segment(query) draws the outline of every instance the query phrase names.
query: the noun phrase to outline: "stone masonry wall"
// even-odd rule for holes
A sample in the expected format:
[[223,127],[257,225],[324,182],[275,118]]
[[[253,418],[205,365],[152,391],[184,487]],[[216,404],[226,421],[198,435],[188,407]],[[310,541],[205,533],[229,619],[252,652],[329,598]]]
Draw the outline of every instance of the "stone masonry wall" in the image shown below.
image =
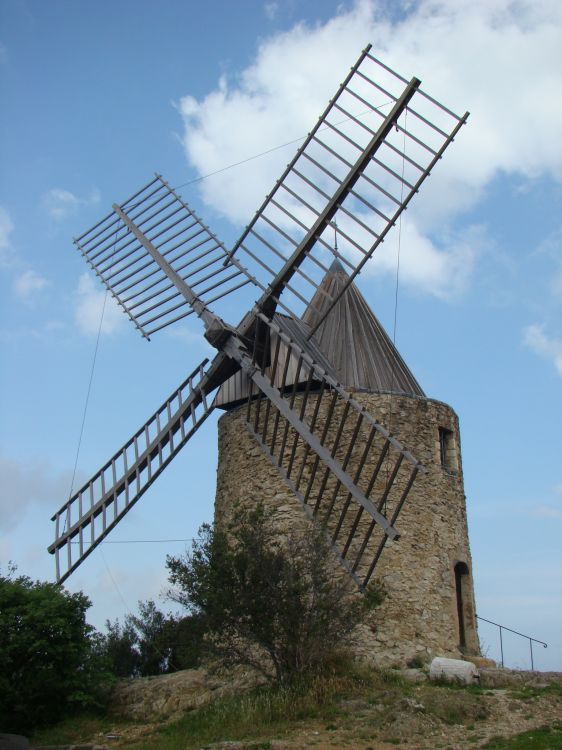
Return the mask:
[[[448,405],[432,400],[384,394],[354,393],[354,397],[409,450],[423,463],[427,471],[417,477],[396,523],[401,538],[395,542],[388,541],[375,571],[375,578],[383,582],[388,594],[383,605],[373,613],[369,626],[362,626],[357,655],[382,665],[404,664],[416,657],[428,662],[435,655],[458,657],[463,653],[477,654],[479,650],[475,617],[475,611],[457,416]],[[250,506],[261,501],[271,513],[280,531],[291,528],[309,529],[309,522],[300,504],[246,428],[246,405],[226,413],[219,421],[219,457],[215,511],[215,519],[219,527],[227,519],[235,502]],[[448,450],[447,463],[456,470],[442,468],[439,435],[439,427],[452,431],[452,439]],[[457,587],[454,573],[457,562],[469,574],[462,576],[462,585]],[[459,610],[464,618],[465,646],[460,647]],[[375,485],[374,497],[379,496],[384,486],[382,471],[379,485]],[[325,399],[320,408],[320,417],[324,415],[329,400]],[[404,485],[405,479],[397,478],[398,491]],[[308,409],[313,408],[316,397],[310,397]],[[462,591],[460,609],[457,588]],[[364,526],[369,520],[365,515],[361,522]],[[363,432],[357,440],[367,440]],[[376,455],[370,459],[374,466]]]

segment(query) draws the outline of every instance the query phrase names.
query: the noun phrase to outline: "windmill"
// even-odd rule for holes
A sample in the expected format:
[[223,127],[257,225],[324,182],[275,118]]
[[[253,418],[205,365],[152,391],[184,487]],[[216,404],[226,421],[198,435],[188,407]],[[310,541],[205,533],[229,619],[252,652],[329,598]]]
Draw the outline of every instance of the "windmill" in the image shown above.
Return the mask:
[[[419,79],[407,80],[376,58],[369,47],[364,50],[296,154],[233,247],[227,248],[159,174],[76,240],[76,247],[145,338],[193,314],[202,320],[206,340],[218,351],[213,360],[201,362],[131,438],[54,515],[55,539],[48,551],[55,555],[57,580],[62,583],[115,527],[218,406],[245,401],[244,422],[257,450],[261,451],[307,516],[328,534],[335,555],[361,591],[368,585],[388,540],[398,540],[397,518],[425,466],[338,379],[338,369],[320,344],[341,302],[347,299],[356,277],[373,255],[469,116],[458,116],[422,90]],[[245,300],[247,312],[236,326],[224,321],[236,300]],[[400,361],[391,376],[400,382]]]

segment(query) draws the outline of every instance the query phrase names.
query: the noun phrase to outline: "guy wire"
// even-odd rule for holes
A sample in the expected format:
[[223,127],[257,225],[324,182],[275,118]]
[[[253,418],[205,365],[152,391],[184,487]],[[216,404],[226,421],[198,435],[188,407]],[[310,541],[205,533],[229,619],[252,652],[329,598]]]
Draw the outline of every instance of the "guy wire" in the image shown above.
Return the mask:
[[[81,424],[70,486],[68,497],[69,502],[72,497],[76,475],[79,456],[85,425],[95,368],[100,341],[105,311],[109,290],[106,286],[101,312],[92,362],[90,372],[87,390],[82,416]],[[119,222],[115,233],[114,248],[114,254],[118,239],[118,235],[120,228]],[[65,520],[63,530],[63,534],[66,530],[67,517],[65,514]]]
[[[401,237],[403,211],[399,215],[398,228],[397,255],[394,307],[393,334],[392,340],[393,347],[396,348],[397,320],[399,283],[400,267]],[[389,400],[388,432],[392,434],[393,397],[395,374],[395,366],[396,362],[393,352],[391,371],[391,384]],[[403,203],[405,164],[407,122],[407,116],[408,108],[406,107],[404,114],[403,149],[402,154],[401,195],[400,202]],[[386,467],[387,485],[389,475],[388,456],[387,454]],[[385,498],[384,514],[386,517],[387,507],[387,503]]]

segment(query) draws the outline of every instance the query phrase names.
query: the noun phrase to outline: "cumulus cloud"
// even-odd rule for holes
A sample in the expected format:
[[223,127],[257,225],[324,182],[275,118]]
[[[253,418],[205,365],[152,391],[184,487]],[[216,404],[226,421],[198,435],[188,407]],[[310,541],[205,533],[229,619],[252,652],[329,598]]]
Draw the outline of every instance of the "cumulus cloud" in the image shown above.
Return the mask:
[[97,335],[103,312],[102,333],[111,334],[121,329],[124,324],[125,319],[121,309],[115,300],[110,294],[106,295],[105,289],[95,284],[90,275],[86,272],[80,276],[75,295],[76,300],[75,317],[75,322],[79,330],[86,335]]
[[535,251],[535,255],[548,257],[554,265],[553,273],[551,274],[549,286],[555,298],[562,301],[562,224],[546,236],[541,242]]
[[74,212],[81,203],[80,199],[69,191],[58,188],[53,188],[43,195],[43,205],[47,212],[53,219],[60,220]]
[[[501,174],[517,175],[521,180],[547,175],[562,181],[562,150],[559,146],[559,134],[562,130],[562,102],[551,93],[562,88],[562,73],[559,63],[559,42],[562,25],[562,6],[553,0],[538,4],[527,0],[459,0],[455,3],[433,0],[402,4],[402,14],[387,14],[387,4],[376,0],[358,0],[351,9],[342,9],[325,24],[307,25],[301,22],[288,31],[273,35],[261,43],[252,64],[235,76],[222,76],[214,90],[200,100],[188,95],[180,100],[178,107],[184,123],[183,145],[188,162],[203,176],[306,135],[362,47],[372,41],[375,54],[405,76],[419,75],[427,91],[457,111],[472,110],[471,118],[408,212],[415,219],[409,230],[420,262],[416,266],[405,256],[403,271],[421,288],[443,297],[452,277],[458,291],[466,284],[466,258],[475,254],[465,243],[438,243],[435,235],[481,199],[491,181]],[[200,183],[203,201],[235,224],[246,224],[296,149],[294,143],[233,169],[223,171]],[[428,259],[427,271],[422,268],[421,258]],[[383,261],[380,269],[389,270],[390,262]],[[383,247],[378,255],[386,254],[389,247]]]
[[14,282],[14,290],[16,295],[21,299],[25,301],[29,300],[38,292],[48,286],[50,282],[39,274],[32,270],[28,270],[17,277]]
[[80,198],[67,190],[59,188],[52,188],[42,196],[43,207],[53,219],[59,221],[64,219],[76,212],[79,207],[88,205],[98,203],[100,199],[100,195],[98,190],[94,188],[87,198]]
[[9,265],[12,259],[13,251],[10,236],[14,228],[14,226],[9,213],[4,207],[0,206],[0,267]]
[[[469,283],[477,257],[486,243],[481,226],[467,227],[462,234],[447,232],[442,232],[438,239],[432,239],[423,233],[409,215],[401,228],[400,257],[400,282],[442,299],[450,299],[462,293]],[[398,242],[389,242],[384,251],[375,255],[372,263],[366,267],[368,274],[377,275],[381,273],[396,273],[398,246]]]
[[68,496],[72,476],[71,472],[55,473],[46,463],[34,460],[23,462],[0,455],[0,472],[2,479],[0,486],[0,529],[4,532],[10,531],[23,521],[29,508],[34,505],[47,506],[55,510],[57,505],[61,505]]
[[542,325],[534,324],[526,327],[523,331],[523,340],[526,345],[538,354],[552,363],[555,367],[559,375],[562,376],[562,339],[548,336],[545,332]]

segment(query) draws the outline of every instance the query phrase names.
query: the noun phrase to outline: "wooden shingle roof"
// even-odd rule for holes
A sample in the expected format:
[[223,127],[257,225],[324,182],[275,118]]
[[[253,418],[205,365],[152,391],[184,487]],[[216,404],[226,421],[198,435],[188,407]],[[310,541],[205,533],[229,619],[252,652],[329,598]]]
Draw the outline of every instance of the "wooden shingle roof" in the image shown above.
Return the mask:
[[[317,345],[331,364],[340,383],[351,390],[361,390],[377,392],[390,392],[425,397],[424,392],[359,290],[353,283],[341,294],[350,277],[337,259],[330,268],[304,314],[302,320],[310,329],[314,328],[328,306],[328,299],[342,295],[314,335]],[[322,293],[327,291],[329,298]]]
[[[349,277],[339,262],[335,261],[330,268],[300,321],[276,314],[274,319],[283,318],[283,327],[300,347],[306,349],[323,368],[346,388],[353,391],[390,392],[425,398],[425,394],[358,289],[353,283],[341,294]],[[249,392],[249,382],[244,372],[238,371],[222,385],[217,396],[216,405],[220,408],[229,409],[247,399]],[[280,349],[279,358],[290,358],[285,381],[286,387],[292,387],[297,373],[297,357],[283,344]],[[342,295],[312,338],[308,338],[311,330],[323,315],[328,303],[323,291],[327,291],[331,297]],[[302,367],[298,384],[306,382],[306,372]],[[273,335],[270,344],[272,358],[276,342]],[[284,368],[278,367],[278,380]],[[264,373],[269,376],[269,367]]]

